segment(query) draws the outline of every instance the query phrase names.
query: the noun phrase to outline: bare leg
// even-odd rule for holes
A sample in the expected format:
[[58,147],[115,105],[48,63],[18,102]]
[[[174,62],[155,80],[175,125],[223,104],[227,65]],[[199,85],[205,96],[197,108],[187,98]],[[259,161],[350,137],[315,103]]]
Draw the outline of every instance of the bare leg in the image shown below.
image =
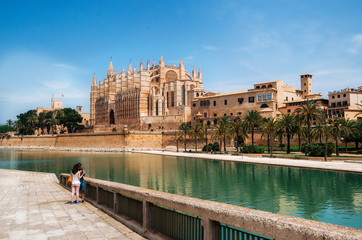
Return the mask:
[[79,191],[80,185],[75,185],[76,197],[78,203],[79,200]]
[[71,187],[72,190],[71,195],[71,200],[73,203],[74,199],[75,191],[75,186],[74,183]]

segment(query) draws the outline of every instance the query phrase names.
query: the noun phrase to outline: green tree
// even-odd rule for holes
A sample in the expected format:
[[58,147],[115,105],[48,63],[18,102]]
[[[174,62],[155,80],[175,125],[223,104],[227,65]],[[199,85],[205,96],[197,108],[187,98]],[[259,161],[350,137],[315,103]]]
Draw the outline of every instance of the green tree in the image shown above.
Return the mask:
[[341,119],[342,129],[341,136],[344,138],[343,141],[345,144],[345,151],[347,154],[348,146],[348,142],[352,141],[352,140],[355,136],[359,134],[358,131],[357,123],[348,119]]
[[351,130],[349,129],[348,128],[344,122],[345,120],[343,119],[335,118],[332,120],[330,120],[330,124],[335,141],[336,147],[336,155],[339,156],[338,140],[343,136],[351,133]]
[[203,126],[201,123],[194,123],[196,124],[192,124],[190,130],[189,129],[190,135],[194,138],[195,144],[195,152],[197,152],[197,143],[198,139],[202,137],[204,135]]
[[245,128],[249,134],[250,133],[251,133],[252,141],[252,145],[254,145],[254,134],[255,130],[259,127],[260,124],[262,119],[260,115],[260,113],[255,110],[250,110],[252,111],[248,111],[247,115],[246,115],[244,120],[245,124]]
[[83,119],[81,115],[74,109],[70,108],[64,108],[63,110],[62,108],[63,115],[64,116],[60,117],[60,124],[67,128],[69,133],[71,133],[75,132],[75,131],[83,128],[83,125],[81,125]]
[[320,104],[315,101],[309,100],[307,100],[300,107],[295,110],[295,113],[299,115],[301,119],[303,119],[304,122],[307,126],[307,136],[308,142],[310,145],[311,141],[311,128],[312,122],[314,119],[320,121],[324,119],[325,117],[323,110],[319,109],[319,105]]
[[289,155],[290,151],[290,140],[293,136],[296,130],[296,121],[294,116],[289,114],[285,115],[283,115],[283,116],[278,122],[277,126],[280,131],[286,136],[287,140],[287,152]]
[[319,139],[319,142],[322,143],[323,132],[324,130],[324,125],[323,125],[319,123],[317,124],[313,127],[312,128],[311,133],[312,137],[316,139],[316,140]]
[[57,120],[53,117],[49,118],[46,120],[46,122],[48,129],[48,133],[50,132],[49,130],[51,129],[51,133],[53,136],[54,132],[54,128],[57,124]]
[[34,129],[33,128],[29,121],[29,118],[32,117],[36,117],[36,110],[30,110],[26,112],[18,115],[17,116],[17,126],[19,127],[18,132],[19,134],[24,135],[29,135],[33,134]]
[[[263,134],[266,134],[268,138],[268,151],[269,149],[269,144],[271,147],[270,156],[273,157],[273,148],[274,138],[277,131],[277,124],[278,124],[275,118],[264,118],[263,122],[261,126],[261,130],[263,131]],[[269,141],[270,140],[272,141]]]
[[38,128],[38,118],[35,114],[34,116],[29,117],[28,122],[30,124],[33,134],[35,134],[35,130],[39,129]]
[[175,135],[172,139],[172,140],[175,144],[176,142],[177,152],[179,152],[179,143],[183,142],[183,137],[180,133],[176,131],[175,134]]
[[189,122],[184,122],[186,123],[182,123],[179,127],[180,132],[181,132],[184,137],[184,147],[186,153],[186,147],[187,135],[191,126],[191,123]]
[[234,142],[236,142],[236,149],[238,152],[239,145],[244,141],[247,136],[247,133],[245,129],[245,125],[243,120],[239,118],[234,119],[236,120],[230,122],[230,132],[231,134],[234,138]]
[[207,122],[207,123],[203,125],[203,129],[205,140],[205,145],[208,146],[208,130],[211,129],[210,122]]
[[218,134],[221,138],[223,142],[224,147],[224,151],[226,151],[226,139],[227,139],[232,136],[231,135],[230,127],[231,121],[229,117],[227,116],[222,116],[217,122],[217,130]]
[[8,126],[8,130],[10,133],[11,129],[12,125],[13,127],[13,121],[10,119],[9,119],[6,121]]
[[64,116],[64,111],[61,109],[55,109],[57,110],[53,111],[53,116],[57,121],[57,125],[60,126],[61,122],[60,124],[61,118],[65,117]]
[[355,144],[356,149],[358,152],[359,148],[359,143],[362,142],[362,120],[359,120],[355,122],[356,134],[351,137],[351,142],[354,142]]

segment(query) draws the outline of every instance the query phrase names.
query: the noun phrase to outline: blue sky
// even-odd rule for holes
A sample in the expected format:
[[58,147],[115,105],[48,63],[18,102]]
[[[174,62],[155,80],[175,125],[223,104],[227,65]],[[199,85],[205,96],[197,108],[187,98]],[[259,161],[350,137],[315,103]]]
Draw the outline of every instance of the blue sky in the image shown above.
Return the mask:
[[169,65],[178,64],[181,57],[189,71],[195,66],[202,68],[204,87],[207,91],[224,92],[252,88],[253,83],[282,79],[288,84],[300,87],[299,75],[305,73],[313,74],[313,92],[321,92],[325,98],[329,91],[362,85],[362,1],[358,0],[332,1],[290,1],[285,0],[273,1],[266,0],[234,1],[108,1],[30,1],[2,0],[0,6],[0,124],[9,119],[16,120],[16,115],[38,106],[49,107],[52,94],[59,99],[63,93],[64,107],[84,106],[84,111],[89,112],[89,92],[94,71],[98,81],[104,79],[111,56],[116,71],[121,71],[123,65],[128,66],[130,60],[138,69],[140,59],[158,62],[161,54]]

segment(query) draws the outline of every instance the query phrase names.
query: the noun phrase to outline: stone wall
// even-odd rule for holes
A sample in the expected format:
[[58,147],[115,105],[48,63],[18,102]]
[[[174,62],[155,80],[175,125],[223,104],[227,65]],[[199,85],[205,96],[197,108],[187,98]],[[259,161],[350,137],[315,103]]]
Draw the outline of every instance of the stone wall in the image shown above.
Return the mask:
[[52,136],[35,136],[13,137],[0,140],[0,146],[38,146],[61,147],[93,148],[143,148],[160,149],[162,146],[162,134],[158,133],[142,132],[133,132],[130,134],[113,133],[81,134],[71,134]]

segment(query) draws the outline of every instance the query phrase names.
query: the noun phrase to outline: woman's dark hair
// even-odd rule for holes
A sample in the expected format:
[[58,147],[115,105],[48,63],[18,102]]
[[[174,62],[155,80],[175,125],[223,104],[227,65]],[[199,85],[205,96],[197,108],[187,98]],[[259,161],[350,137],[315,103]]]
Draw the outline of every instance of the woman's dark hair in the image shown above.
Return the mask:
[[72,170],[72,173],[75,174],[79,171],[79,164],[77,164],[79,163],[75,164]]
[[79,170],[81,168],[82,164],[81,163],[77,163]]

